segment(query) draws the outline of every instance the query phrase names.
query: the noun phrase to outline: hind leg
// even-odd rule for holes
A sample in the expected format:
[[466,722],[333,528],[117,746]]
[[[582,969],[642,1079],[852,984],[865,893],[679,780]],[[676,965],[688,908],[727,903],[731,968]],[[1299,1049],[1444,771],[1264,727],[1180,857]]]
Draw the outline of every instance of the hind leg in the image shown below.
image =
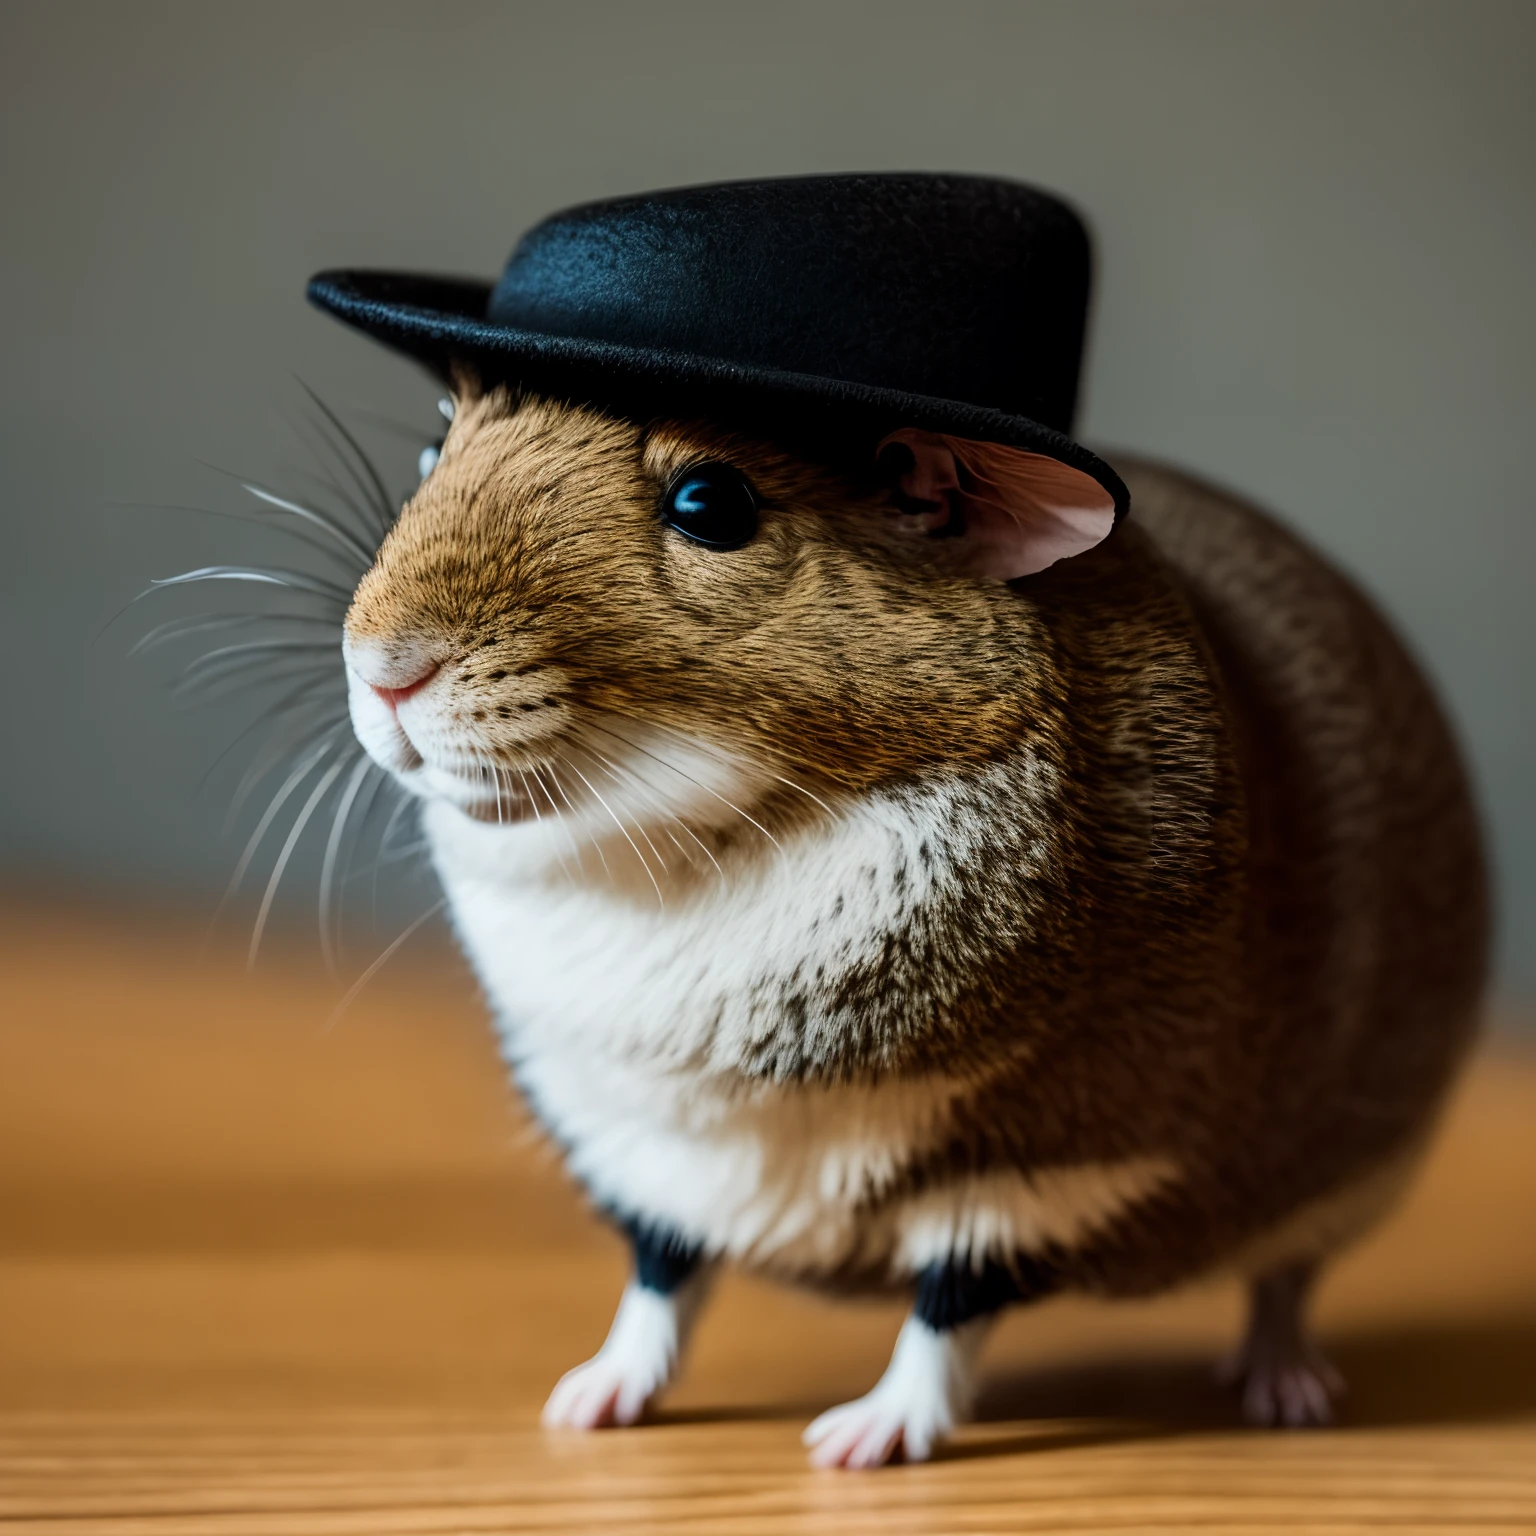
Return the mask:
[[1343,1391],[1343,1379],[1319,1352],[1306,1326],[1305,1312],[1318,1267],[1314,1260],[1284,1265],[1258,1277],[1251,1285],[1249,1327],[1242,1343],[1220,1373],[1225,1381],[1240,1388],[1243,1417],[1258,1426],[1300,1427],[1324,1425],[1332,1422],[1332,1398]]

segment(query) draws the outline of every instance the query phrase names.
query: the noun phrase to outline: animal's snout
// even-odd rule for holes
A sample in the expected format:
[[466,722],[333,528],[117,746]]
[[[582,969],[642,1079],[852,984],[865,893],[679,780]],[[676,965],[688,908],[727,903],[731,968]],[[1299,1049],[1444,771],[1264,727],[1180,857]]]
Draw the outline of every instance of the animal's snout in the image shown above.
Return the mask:
[[380,699],[393,708],[423,688],[441,669],[443,658],[423,643],[411,641],[384,642],[348,636],[344,648],[347,665]]
[[392,708],[421,689],[440,670],[440,666],[434,662],[429,669],[420,676],[403,686],[393,687],[373,683],[369,684],[377,696]]

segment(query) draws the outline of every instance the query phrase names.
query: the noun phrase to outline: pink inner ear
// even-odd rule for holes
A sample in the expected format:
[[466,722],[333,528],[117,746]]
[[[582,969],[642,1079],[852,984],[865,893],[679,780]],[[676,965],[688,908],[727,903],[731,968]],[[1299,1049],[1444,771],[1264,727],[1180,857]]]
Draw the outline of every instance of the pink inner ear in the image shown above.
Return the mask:
[[1061,559],[1080,554],[1100,543],[1115,526],[1112,496],[1089,475],[1050,457],[1005,446],[905,428],[884,439],[879,449],[898,442],[914,453],[915,466],[902,477],[901,489],[911,500],[936,503],[956,501],[965,523],[965,540],[974,549],[976,573],[1004,581],[1043,570]]

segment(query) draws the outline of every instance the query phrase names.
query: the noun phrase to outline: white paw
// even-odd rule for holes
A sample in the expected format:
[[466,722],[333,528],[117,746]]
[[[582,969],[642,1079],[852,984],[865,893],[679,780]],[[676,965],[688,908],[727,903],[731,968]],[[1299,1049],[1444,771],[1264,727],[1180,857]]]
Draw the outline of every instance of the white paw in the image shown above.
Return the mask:
[[557,1384],[543,1408],[542,1419],[545,1427],[589,1430],[602,1427],[631,1425],[639,1420],[649,1402],[666,1383],[666,1373],[636,1368],[633,1363],[601,1353],[566,1373]]
[[563,1375],[544,1406],[542,1420],[547,1427],[587,1429],[636,1423],[649,1403],[671,1380],[686,1330],[691,1298],[681,1293],[665,1296],[632,1283],[625,1291],[608,1336],[597,1356]]
[[853,1469],[877,1467],[893,1459],[899,1451],[906,1461],[925,1461],[938,1441],[954,1427],[943,1417],[887,1400],[877,1390],[822,1414],[804,1431],[803,1442],[810,1447],[813,1465]]
[[905,1323],[886,1372],[871,1393],[821,1414],[802,1435],[814,1465],[854,1469],[881,1466],[899,1453],[908,1461],[926,1461],[935,1447],[968,1414],[971,1396],[971,1363],[980,1342],[981,1328],[975,1325],[949,1332],[936,1332],[912,1317]]

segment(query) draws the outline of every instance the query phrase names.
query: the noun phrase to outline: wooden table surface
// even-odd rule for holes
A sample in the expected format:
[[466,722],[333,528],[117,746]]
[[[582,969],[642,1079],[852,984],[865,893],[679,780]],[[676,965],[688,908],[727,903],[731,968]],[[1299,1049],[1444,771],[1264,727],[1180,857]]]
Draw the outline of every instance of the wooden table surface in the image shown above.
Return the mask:
[[1322,1292],[1323,1335],[1351,1383],[1342,1426],[1324,1434],[1241,1430],[1209,1370],[1239,1322],[1236,1288],[1219,1285],[1136,1307],[1061,1301],[1009,1318],[988,1350],[985,1417],[934,1464],[859,1474],[811,1471],[797,1437],[815,1411],[874,1382],[900,1316],[890,1306],[838,1306],[731,1277],[703,1324],[686,1378],[652,1424],[586,1437],[541,1432],[536,1412],[553,1380],[600,1342],[625,1271],[620,1247],[589,1218],[510,1100],[464,971],[441,955],[393,966],[328,1030],[339,988],[315,968],[301,939],[248,975],[235,949],[201,950],[194,925],[13,905],[0,920],[0,1529],[63,1536],[449,1533],[548,1530],[627,1532],[1339,1531],[1536,1531],[1536,1060],[1508,1046],[1486,1051],[1460,1092],[1426,1172],[1403,1213],[1337,1270]]

